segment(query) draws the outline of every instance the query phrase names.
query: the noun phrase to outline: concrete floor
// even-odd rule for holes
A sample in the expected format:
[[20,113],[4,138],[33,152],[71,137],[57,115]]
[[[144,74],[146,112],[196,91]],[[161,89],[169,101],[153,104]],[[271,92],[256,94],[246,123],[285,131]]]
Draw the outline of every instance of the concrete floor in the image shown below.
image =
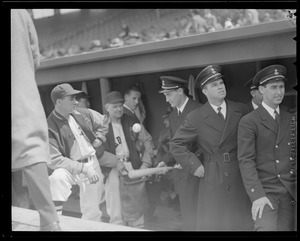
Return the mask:
[[[162,193],[161,197],[165,196],[164,200],[160,200],[154,212],[154,218],[145,220],[145,229],[149,230],[158,231],[182,231],[182,222],[180,212],[178,209],[178,203],[176,203],[177,198],[171,203],[167,201],[169,201],[166,193]],[[64,204],[63,215],[68,216],[79,218],[81,217],[79,202],[79,199],[75,192],[73,192],[68,201]],[[106,212],[105,204],[100,206],[103,213],[103,221],[108,223],[109,218]]]

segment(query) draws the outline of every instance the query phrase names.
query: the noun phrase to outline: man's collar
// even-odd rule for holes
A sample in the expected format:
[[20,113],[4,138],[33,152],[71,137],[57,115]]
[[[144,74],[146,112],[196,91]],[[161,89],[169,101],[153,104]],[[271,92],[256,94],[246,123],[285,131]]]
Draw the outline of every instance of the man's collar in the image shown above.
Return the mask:
[[180,111],[182,113],[189,99],[186,95],[186,98],[184,102],[181,106],[180,108],[176,107],[178,111]]
[[59,113],[58,111],[54,109],[53,113],[55,117],[61,120],[68,120],[69,114],[68,117],[66,117]]
[[122,105],[133,113],[135,113],[132,109],[125,104]]

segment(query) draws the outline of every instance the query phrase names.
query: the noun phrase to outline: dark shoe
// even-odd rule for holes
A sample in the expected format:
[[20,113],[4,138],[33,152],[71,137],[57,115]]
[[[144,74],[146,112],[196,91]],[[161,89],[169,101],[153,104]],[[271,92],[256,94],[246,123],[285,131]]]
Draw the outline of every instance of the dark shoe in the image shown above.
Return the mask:
[[56,231],[60,231],[62,230],[58,222],[54,222],[47,225],[42,227],[40,227],[40,231],[49,231],[51,232]]

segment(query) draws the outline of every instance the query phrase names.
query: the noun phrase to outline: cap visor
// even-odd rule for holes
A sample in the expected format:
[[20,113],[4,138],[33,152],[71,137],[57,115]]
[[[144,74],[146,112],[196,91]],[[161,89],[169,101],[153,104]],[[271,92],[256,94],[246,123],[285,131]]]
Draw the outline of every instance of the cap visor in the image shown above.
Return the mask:
[[80,93],[84,93],[82,92],[84,91],[74,90],[72,91],[71,91],[64,96],[66,96],[75,95]]

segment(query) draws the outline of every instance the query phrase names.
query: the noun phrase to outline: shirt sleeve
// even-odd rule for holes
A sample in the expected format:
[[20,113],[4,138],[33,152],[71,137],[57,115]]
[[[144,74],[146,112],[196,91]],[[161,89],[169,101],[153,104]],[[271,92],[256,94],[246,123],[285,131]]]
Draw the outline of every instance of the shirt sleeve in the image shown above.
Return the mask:
[[82,168],[82,164],[69,158],[65,157],[61,151],[59,149],[58,145],[54,132],[49,129],[49,135],[50,155],[50,159],[48,164],[49,168],[53,169],[54,170],[58,168],[63,168],[67,169],[70,173],[75,174],[76,174],[80,173]]
[[263,187],[259,178],[258,173],[256,167],[256,146],[255,139],[256,137],[255,132],[254,125],[251,124],[251,119],[243,117],[240,121],[238,128],[238,155],[239,165],[244,185],[246,189],[247,193],[249,197],[252,202],[259,198],[266,196]]
[[93,119],[93,127],[95,131],[94,132],[97,138],[101,140],[102,142],[106,142],[106,134],[108,133],[109,123],[109,118],[105,115],[103,115],[96,111],[95,110],[89,109]]
[[141,131],[139,132],[138,139],[139,140],[142,142],[145,148],[145,150],[142,157],[142,164],[141,168],[147,168],[152,167],[153,163],[152,164],[152,159],[154,155],[154,149],[153,151],[154,144],[153,146],[152,138],[148,131],[146,130],[142,124],[141,125]]
[[171,139],[169,147],[170,147],[170,151],[172,155],[175,159],[182,167],[184,169],[190,173],[193,176],[195,172],[202,164],[196,155],[196,154],[191,151],[189,147],[197,140],[198,134],[194,122],[190,116],[191,115],[188,115],[183,125],[180,126],[175,133],[172,139]]

